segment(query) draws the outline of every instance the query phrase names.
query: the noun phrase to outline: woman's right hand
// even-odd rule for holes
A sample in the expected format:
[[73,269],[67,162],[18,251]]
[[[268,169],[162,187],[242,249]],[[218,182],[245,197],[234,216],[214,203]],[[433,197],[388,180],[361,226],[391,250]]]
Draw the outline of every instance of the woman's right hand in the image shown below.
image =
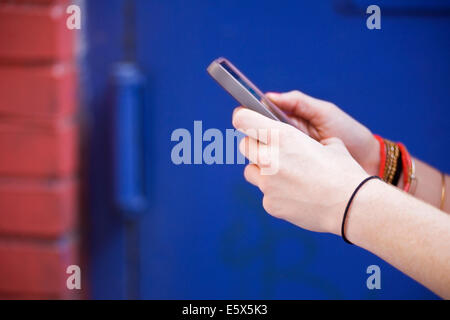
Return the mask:
[[266,96],[280,108],[287,113],[300,130],[307,134],[314,139],[318,141],[334,137],[341,139],[355,160],[371,175],[376,175],[380,164],[379,143],[374,137],[371,131],[333,104],[329,102],[317,99],[309,96],[299,91],[291,91],[284,93],[267,93]]

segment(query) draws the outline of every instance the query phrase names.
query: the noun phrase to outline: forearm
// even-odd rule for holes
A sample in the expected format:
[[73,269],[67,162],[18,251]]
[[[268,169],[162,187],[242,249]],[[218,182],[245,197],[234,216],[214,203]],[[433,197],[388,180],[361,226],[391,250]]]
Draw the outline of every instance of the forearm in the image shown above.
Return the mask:
[[[416,197],[438,208],[442,207],[441,206],[442,184],[442,173],[436,169],[425,163],[417,159],[413,159],[415,160],[416,173],[415,174],[417,179],[414,183],[412,187],[411,194]],[[443,210],[449,213],[450,209],[448,203],[448,198],[446,195],[444,202]],[[399,188],[403,188],[403,176],[400,180]],[[448,176],[446,176],[446,186],[448,181]]]
[[[442,195],[442,173],[438,170],[416,158],[413,159],[415,170],[414,174],[416,178],[412,181],[409,193],[413,196],[426,202],[440,209],[441,207],[441,203],[443,203],[443,211],[450,212],[450,201],[448,196],[445,196],[444,201],[441,201]],[[373,135],[373,138],[368,140],[369,147],[367,152],[364,157],[360,156],[355,158],[366,171],[371,175],[379,175],[379,172],[382,160],[380,154],[380,144]],[[404,188],[404,173],[402,172],[399,178],[397,186],[400,190]],[[445,185],[447,186],[450,182],[448,176],[445,176]]]
[[346,234],[349,240],[375,254],[392,265],[413,278],[444,298],[450,298],[450,216],[421,201],[417,200],[401,191],[380,181],[370,181],[358,193],[353,203],[347,219],[346,228]]

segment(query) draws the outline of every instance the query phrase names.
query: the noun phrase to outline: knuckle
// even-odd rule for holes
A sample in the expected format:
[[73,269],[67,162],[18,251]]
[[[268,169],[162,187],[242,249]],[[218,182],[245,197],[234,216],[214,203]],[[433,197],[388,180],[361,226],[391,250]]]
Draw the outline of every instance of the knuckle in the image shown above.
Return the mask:
[[248,136],[243,138],[242,139],[239,144],[239,150],[244,156],[248,157],[252,155],[253,149],[250,148],[250,139]]
[[324,104],[327,109],[330,110],[334,110],[338,109],[337,105],[336,105],[333,103],[328,101],[327,100]]
[[239,143],[239,149],[241,152],[245,151],[245,147],[247,143],[248,139],[248,137],[244,137],[244,139],[243,137]]
[[248,164],[244,169],[244,173],[243,173],[244,175],[244,179],[245,177],[246,181],[249,181],[249,173],[250,169]]
[[272,215],[273,209],[273,204],[270,198],[266,196],[264,196],[263,199],[263,207],[268,213]]
[[260,181],[259,187],[261,191],[265,194],[269,192],[271,187],[270,188],[270,183],[268,179],[262,178]]
[[283,219],[283,217],[277,209],[276,207],[276,203],[274,199],[270,197],[264,196],[263,201],[263,207],[267,213],[268,213],[272,216],[279,219]]
[[299,90],[293,90],[290,92],[293,96],[298,97],[302,94]]
[[250,164],[246,166],[244,170],[244,178],[247,180],[245,181],[251,182],[252,178],[252,172],[251,172],[253,169],[251,164]]
[[243,124],[243,119],[242,110],[239,110],[235,112],[232,120],[232,123],[235,128],[240,128]]
[[236,128],[238,128],[240,125],[239,119],[237,115],[234,115],[232,121],[232,125]]

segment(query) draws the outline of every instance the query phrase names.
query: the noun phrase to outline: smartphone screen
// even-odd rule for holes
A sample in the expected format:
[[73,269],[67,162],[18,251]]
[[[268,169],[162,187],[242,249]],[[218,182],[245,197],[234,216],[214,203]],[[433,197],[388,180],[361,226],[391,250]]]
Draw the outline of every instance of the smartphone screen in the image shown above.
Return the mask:
[[248,83],[249,82],[244,81],[241,76],[234,71],[225,61],[223,61],[219,63],[237,80],[254,96],[259,100],[261,100],[263,97],[254,90]]

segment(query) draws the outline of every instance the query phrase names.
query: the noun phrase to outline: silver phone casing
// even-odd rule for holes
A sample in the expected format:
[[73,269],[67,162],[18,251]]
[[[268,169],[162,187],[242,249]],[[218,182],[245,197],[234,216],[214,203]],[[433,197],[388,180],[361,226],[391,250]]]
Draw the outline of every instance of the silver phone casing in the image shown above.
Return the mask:
[[[212,62],[207,69],[207,72],[231,95],[242,105],[250,109],[274,120],[281,121],[292,125],[291,120],[269,100],[265,96],[258,88],[235,67],[230,62],[224,58],[219,58]],[[222,62],[226,62],[238,76],[250,86],[256,93],[262,97],[263,103],[252,94],[234,77],[221,65]]]

